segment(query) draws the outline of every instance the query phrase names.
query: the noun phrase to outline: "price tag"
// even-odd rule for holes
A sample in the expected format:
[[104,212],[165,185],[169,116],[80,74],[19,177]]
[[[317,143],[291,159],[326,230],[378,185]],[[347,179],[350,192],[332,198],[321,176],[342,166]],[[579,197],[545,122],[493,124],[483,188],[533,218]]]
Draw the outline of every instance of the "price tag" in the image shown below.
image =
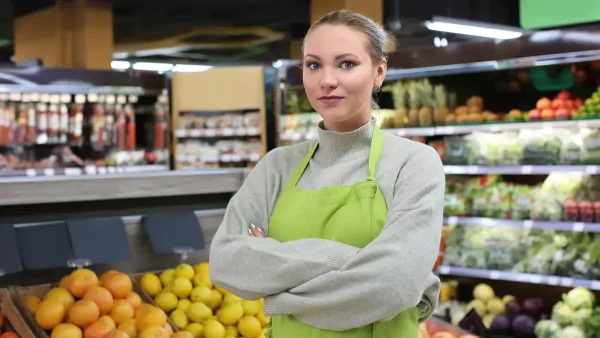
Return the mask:
[[453,127],[446,127],[445,132],[448,134],[454,134],[455,132],[455,128]]
[[259,134],[259,133],[257,129],[258,128],[250,127],[246,129],[246,134],[250,136],[260,135]]
[[86,175],[95,175],[97,174],[97,170],[96,166],[90,165],[89,165],[85,167],[85,171]]
[[600,281],[595,280],[591,281],[591,283],[590,288],[594,290],[600,290]]
[[474,175],[478,173],[479,171],[479,167],[477,166],[468,166],[466,171],[467,171],[468,174]]
[[8,95],[7,93],[0,93],[0,101],[7,101],[9,96]]
[[122,104],[126,104],[127,102],[127,97],[124,95],[118,95],[117,98],[117,103]]
[[79,104],[84,104],[86,101],[86,96],[83,94],[77,94],[75,97],[75,102]]
[[221,130],[223,136],[227,136],[227,137],[235,135],[234,134],[234,130],[230,128],[226,128]]
[[458,218],[456,216],[452,216],[447,218],[447,222],[445,222],[449,225],[456,225],[458,222]]
[[95,93],[91,93],[87,95],[87,101],[90,102],[94,103],[98,101],[98,95]]
[[81,169],[77,168],[65,168],[64,170],[65,176],[80,176],[82,173]]
[[530,282],[534,284],[540,284],[542,281],[542,276],[540,275],[532,275],[530,278]]
[[522,166],[521,171],[522,174],[531,174],[533,170],[533,167],[530,165],[524,165],[526,166]]
[[244,128],[236,128],[235,131],[235,135],[238,136],[242,136],[246,135],[246,129]]
[[46,103],[50,102],[50,95],[48,94],[41,94],[40,99],[40,101]]
[[238,154],[235,154],[231,156],[232,163],[233,162],[241,162],[242,160],[242,156]]
[[205,134],[208,137],[215,137],[216,135],[216,130],[214,129],[206,129]]
[[40,98],[40,94],[38,93],[31,93],[30,96],[30,100],[33,102],[39,102]]
[[586,223],[579,222],[575,222],[577,223],[573,223],[573,227],[572,231],[577,232],[582,232],[584,230],[585,224]]
[[98,172],[100,175],[104,175],[107,174],[107,170],[106,167],[98,167],[97,170],[98,168]]
[[177,162],[185,162],[187,158],[187,156],[185,155],[177,155]]
[[440,266],[439,269],[439,273],[445,275],[449,274],[450,272],[450,267],[448,266]]
[[585,167],[585,173],[587,174],[591,174],[593,175],[598,173],[598,166],[592,165],[590,165]]
[[480,220],[480,225],[485,226],[494,226],[496,225],[496,221],[493,219],[484,218]]
[[50,168],[46,168],[45,170],[44,168],[44,176],[54,176],[55,174],[55,173],[54,169]]
[[137,95],[129,95],[128,100],[131,103],[137,103],[139,98],[138,97]]
[[115,174],[116,172],[116,168],[111,166],[107,168],[108,173],[111,174]]
[[500,272],[498,271],[491,271],[489,274],[489,278],[493,280],[496,280],[500,278]]
[[25,176],[31,177],[35,177],[37,174],[36,170],[34,169],[26,169],[25,174],[27,175]]
[[550,285],[558,285],[559,283],[559,278],[555,276],[549,276],[547,279],[547,283]]
[[523,222],[523,228],[526,229],[531,229],[533,227],[533,223],[535,223],[531,220],[526,220],[524,221]]
[[208,163],[212,163],[220,161],[219,160],[219,156],[217,155],[204,155],[200,158],[202,158],[202,162]]
[[21,101],[21,93],[10,93],[10,101]]
[[561,286],[570,287],[573,285],[573,279],[571,278],[561,278],[560,283]]
[[116,97],[113,95],[107,95],[106,98],[106,103],[109,104],[115,104],[116,100]]
[[176,131],[176,135],[178,138],[182,138],[186,136],[186,130],[184,129],[177,129]]
[[221,155],[220,160],[223,162],[227,162],[225,163],[232,162],[232,155],[230,154],[225,154]]
[[253,162],[257,162],[259,161],[261,156],[260,155],[260,154],[255,153],[251,153],[249,156],[249,161]]
[[202,130],[200,129],[193,129],[189,131],[191,137],[198,137],[202,136]]
[[71,95],[69,94],[62,94],[60,100],[63,103],[70,103],[71,101]]

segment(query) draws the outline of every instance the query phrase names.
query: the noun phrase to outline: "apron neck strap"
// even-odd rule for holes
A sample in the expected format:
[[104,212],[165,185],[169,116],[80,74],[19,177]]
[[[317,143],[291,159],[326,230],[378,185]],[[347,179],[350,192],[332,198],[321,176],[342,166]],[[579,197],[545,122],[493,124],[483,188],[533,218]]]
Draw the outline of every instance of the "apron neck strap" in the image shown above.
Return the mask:
[[[372,136],[369,155],[368,181],[375,181],[375,174],[383,149],[383,134],[380,128],[375,124]],[[305,155],[288,180],[288,184],[296,186],[308,165],[318,147],[318,140]]]

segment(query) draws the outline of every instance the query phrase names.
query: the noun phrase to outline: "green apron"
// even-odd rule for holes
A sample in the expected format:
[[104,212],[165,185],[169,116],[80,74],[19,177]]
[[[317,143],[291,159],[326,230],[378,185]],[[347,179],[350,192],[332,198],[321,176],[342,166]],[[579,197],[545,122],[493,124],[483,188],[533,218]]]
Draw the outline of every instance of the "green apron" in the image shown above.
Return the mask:
[[[350,185],[334,187],[326,187],[316,190],[305,190],[298,188],[297,184],[318,146],[318,143],[307,153],[298,167],[294,171],[279,197],[269,223],[269,237],[283,242],[309,238],[319,238],[337,241],[360,248],[364,247],[377,237],[383,228],[388,212],[385,200],[375,179],[375,172],[382,153],[383,145],[383,135],[380,129],[375,127],[372,138],[369,160],[368,180]],[[375,323],[347,331],[332,331],[319,329],[301,322],[291,315],[273,316],[267,337],[280,338],[418,338],[419,314],[418,308],[414,307],[399,314],[389,321]],[[298,220],[304,220],[299,227]]]

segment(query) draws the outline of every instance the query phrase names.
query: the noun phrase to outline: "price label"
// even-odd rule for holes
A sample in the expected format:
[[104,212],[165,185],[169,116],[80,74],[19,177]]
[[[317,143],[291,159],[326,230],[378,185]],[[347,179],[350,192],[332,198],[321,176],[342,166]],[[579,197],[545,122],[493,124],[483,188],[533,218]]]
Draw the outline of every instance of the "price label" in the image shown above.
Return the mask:
[[542,281],[542,276],[540,275],[532,275],[530,278],[530,282],[536,284],[540,284]]
[[458,222],[458,217],[454,216],[452,216],[447,218],[447,224],[450,225],[456,225]]
[[219,160],[219,156],[217,155],[203,155],[202,158],[202,162],[208,163],[212,163],[220,161]]
[[91,93],[87,95],[87,101],[90,102],[94,103],[98,101],[98,95],[95,93]]
[[500,272],[498,271],[491,271],[489,275],[489,278],[493,280],[496,280],[500,278]]
[[439,273],[445,275],[449,274],[450,272],[450,267],[448,266],[440,266],[439,269]]
[[585,228],[585,224],[581,222],[577,222],[573,224],[573,228],[572,231],[577,232],[582,232],[584,229]]
[[21,101],[21,93],[10,93],[10,101]]
[[70,103],[71,101],[71,95],[69,94],[62,94],[61,97],[60,101],[63,103]]
[[600,290],[600,281],[595,280],[591,281],[591,283],[590,288],[594,290]]
[[79,176],[82,174],[81,169],[77,168],[65,168],[64,170],[65,176]]
[[177,129],[176,131],[176,135],[178,138],[182,138],[186,136],[186,130],[184,129]]
[[25,173],[27,177],[35,177],[37,174],[36,170],[34,169],[26,169]]
[[107,168],[108,173],[111,174],[115,174],[116,172],[116,168],[111,166]]
[[480,220],[480,225],[485,226],[494,226],[496,225],[496,221],[492,219],[484,218]]
[[34,102],[38,102],[40,99],[40,94],[38,93],[31,93],[30,96],[30,100]]
[[453,127],[447,127],[446,130],[445,130],[447,134],[454,134],[455,132],[455,128]]
[[55,174],[55,173],[54,169],[50,168],[46,168],[45,170],[44,168],[44,176],[54,176]]
[[117,103],[122,104],[126,104],[127,102],[127,97],[124,95],[118,95],[117,98]]
[[232,162],[241,162],[242,160],[242,156],[238,154],[234,154],[233,156],[232,154],[231,160],[232,158]]
[[185,162],[187,158],[187,156],[185,155],[177,155],[177,161],[180,162]]
[[83,94],[77,94],[75,97],[75,102],[79,104],[84,104],[86,101],[86,96]]
[[535,223],[531,220],[526,220],[524,221],[523,222],[523,228],[525,229],[529,229],[533,228],[533,223]]
[[189,131],[191,137],[198,137],[202,136],[202,130],[200,129],[193,129]]
[[223,136],[233,136],[234,134],[234,130],[230,128],[224,128],[226,129],[222,129],[222,131],[221,131]]
[[98,167],[98,172],[100,175],[104,175],[107,174],[107,170],[106,167]]
[[598,166],[592,165],[585,167],[585,173],[587,174],[591,174],[593,175],[598,173]]
[[242,136],[246,135],[246,129],[244,128],[236,128],[235,131],[235,135],[238,136]]
[[232,155],[230,154],[224,154],[222,155],[221,155],[220,159],[221,161],[226,163],[231,162],[232,162]]
[[246,129],[246,134],[250,136],[260,135],[259,134],[258,129],[253,127],[250,127]]
[[468,166],[466,171],[467,171],[468,174],[473,175],[477,174],[479,171],[479,167],[477,166]]
[[86,175],[95,175],[97,174],[97,170],[96,166],[90,165],[89,165],[85,167],[85,171]]
[[216,135],[216,130],[214,129],[206,129],[205,134],[208,137],[215,137]]
[[253,162],[257,162],[259,161],[261,156],[260,155],[260,154],[255,153],[251,153],[249,156],[249,161]]
[[559,283],[559,278],[555,276],[549,276],[547,279],[547,283],[550,285],[558,285]]
[[561,286],[570,287],[573,285],[573,279],[571,278],[561,278],[560,283]]
[[526,166],[522,166],[521,171],[522,174],[531,174],[533,170],[533,167],[530,165],[524,165]]
[[138,97],[137,95],[129,95],[128,100],[131,103],[137,103],[139,98]]

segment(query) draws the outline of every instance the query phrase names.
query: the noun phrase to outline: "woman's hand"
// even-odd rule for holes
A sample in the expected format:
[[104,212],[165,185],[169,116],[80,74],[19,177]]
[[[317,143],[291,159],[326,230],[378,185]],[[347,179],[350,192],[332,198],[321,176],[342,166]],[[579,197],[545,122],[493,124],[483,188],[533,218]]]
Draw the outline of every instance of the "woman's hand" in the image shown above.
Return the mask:
[[259,238],[267,238],[267,236],[264,230],[252,223],[251,222],[248,228],[248,229],[250,236],[256,237]]

